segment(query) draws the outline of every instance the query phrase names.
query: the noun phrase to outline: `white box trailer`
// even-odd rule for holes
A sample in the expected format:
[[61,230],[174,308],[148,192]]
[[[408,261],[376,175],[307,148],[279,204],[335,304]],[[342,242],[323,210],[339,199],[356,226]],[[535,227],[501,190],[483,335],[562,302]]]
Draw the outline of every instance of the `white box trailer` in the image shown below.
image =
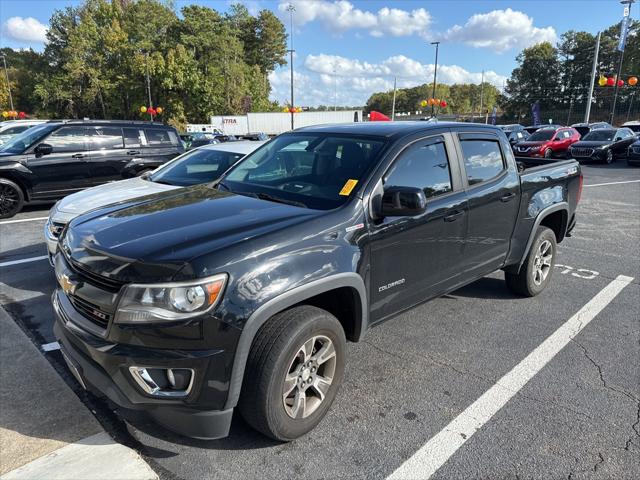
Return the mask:
[[[270,135],[276,135],[291,130],[291,114],[283,112],[266,112],[262,113],[249,113],[245,116],[212,116],[210,120],[212,126],[226,134],[241,135],[248,133],[256,133],[261,132]],[[294,114],[294,128],[314,125],[338,123],[352,123],[356,119],[362,121],[362,111],[356,110],[334,111],[302,112]]]
[[[269,135],[276,135],[291,130],[291,114],[283,112],[276,112],[274,113],[251,113],[247,114],[249,127],[249,132],[263,132]],[[298,128],[306,126],[337,123],[353,123],[356,113],[358,121],[362,121],[362,111],[350,110],[348,111],[332,111],[302,112],[294,114],[294,128]]]
[[248,123],[248,119],[246,115],[236,115],[234,116],[214,116],[210,117],[211,124],[222,132],[227,135],[242,135],[250,132]]

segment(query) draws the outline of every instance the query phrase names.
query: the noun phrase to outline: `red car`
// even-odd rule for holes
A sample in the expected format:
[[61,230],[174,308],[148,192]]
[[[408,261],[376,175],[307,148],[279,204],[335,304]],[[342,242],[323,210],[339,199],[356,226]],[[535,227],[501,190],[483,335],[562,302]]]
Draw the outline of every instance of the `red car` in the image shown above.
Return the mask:
[[540,157],[550,158],[553,157],[563,157],[567,156],[569,147],[574,143],[580,140],[581,136],[577,130],[570,127],[562,127],[558,128],[550,127],[543,127],[535,132],[525,141],[517,143],[514,147],[514,153],[519,156]]

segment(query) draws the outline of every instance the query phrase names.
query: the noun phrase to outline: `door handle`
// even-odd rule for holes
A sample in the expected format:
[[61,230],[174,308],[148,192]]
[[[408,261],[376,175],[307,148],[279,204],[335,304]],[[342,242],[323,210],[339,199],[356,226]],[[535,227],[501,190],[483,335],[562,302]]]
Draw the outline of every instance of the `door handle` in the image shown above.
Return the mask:
[[515,198],[516,194],[512,192],[511,192],[502,196],[500,200],[503,202],[507,202]]
[[452,222],[456,220],[464,214],[464,211],[456,211],[444,216],[444,221],[447,222]]
[[70,157],[73,158],[84,158],[85,156],[85,155],[81,153],[76,153],[78,154],[74,154]]
[[140,154],[140,151],[134,150],[129,150],[131,151],[127,151],[127,155],[136,155]]

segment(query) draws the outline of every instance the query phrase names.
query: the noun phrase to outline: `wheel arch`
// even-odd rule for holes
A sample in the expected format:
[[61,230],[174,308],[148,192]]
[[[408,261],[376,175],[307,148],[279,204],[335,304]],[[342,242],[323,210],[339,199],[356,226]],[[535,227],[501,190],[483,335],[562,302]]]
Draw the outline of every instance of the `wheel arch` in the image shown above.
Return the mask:
[[[288,291],[268,301],[253,312],[245,324],[241,333],[235,353],[229,385],[229,390],[224,409],[234,408],[237,404],[240,394],[248,355],[258,330],[274,315],[289,308],[302,304],[309,304],[327,310],[339,319],[349,340],[354,341],[359,341],[368,327],[368,315],[366,290],[362,277],[355,273],[343,273],[330,276],[298,287]],[[340,302],[350,298],[353,302],[351,308],[344,309]]]
[[544,226],[550,228],[555,234],[557,243],[560,243],[565,237],[568,224],[569,214],[569,205],[565,202],[559,202],[544,209],[539,213],[534,222],[522,256],[517,266],[517,271],[519,271],[528,255],[539,226]]

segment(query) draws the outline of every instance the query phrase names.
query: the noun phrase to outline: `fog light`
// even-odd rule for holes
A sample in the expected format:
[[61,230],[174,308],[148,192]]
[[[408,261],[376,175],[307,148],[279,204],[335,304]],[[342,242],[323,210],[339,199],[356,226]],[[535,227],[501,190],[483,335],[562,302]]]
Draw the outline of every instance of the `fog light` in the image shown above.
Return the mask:
[[193,369],[178,368],[144,367],[130,366],[129,371],[135,381],[143,390],[147,394],[158,397],[175,397],[173,398],[185,397],[190,393],[193,383],[195,375]]

